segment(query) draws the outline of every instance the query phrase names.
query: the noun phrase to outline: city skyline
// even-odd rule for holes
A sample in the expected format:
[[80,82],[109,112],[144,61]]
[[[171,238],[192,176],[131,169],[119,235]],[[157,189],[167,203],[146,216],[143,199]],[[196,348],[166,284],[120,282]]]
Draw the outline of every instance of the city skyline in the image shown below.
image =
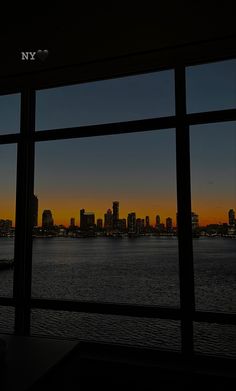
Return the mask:
[[[58,222],[52,209],[38,208],[39,202],[38,197],[34,195],[33,198],[33,226],[38,227],[46,225],[52,226],[63,225],[66,227],[73,226],[83,227],[83,215],[90,215],[95,225],[99,224],[104,228],[108,219],[113,228],[118,228],[118,222],[122,220],[128,221],[130,215],[135,215],[135,220],[142,220],[145,226],[150,226],[154,227],[158,225],[168,225],[168,219],[173,227],[177,228],[177,211],[175,214],[175,219],[172,215],[164,216],[155,213],[155,218],[152,222],[149,215],[146,214],[142,216],[138,215],[135,210],[130,211],[125,215],[124,213],[120,213],[120,201],[113,201],[111,205],[104,211],[102,217],[98,216],[95,209],[89,210],[84,208],[80,209],[76,215],[68,217],[66,223]],[[235,209],[231,208],[225,211],[225,220],[217,224],[227,224],[231,226],[236,224],[235,213]],[[196,211],[192,211],[192,224],[197,222],[197,226],[204,227],[198,214]],[[0,217],[0,222],[11,227],[14,226],[13,220],[9,218],[5,219]]]
[[[135,214],[135,219],[142,219],[145,223],[145,225],[149,225],[155,227],[157,224],[157,218],[161,219],[160,220],[159,224],[163,224],[166,225],[167,220],[171,220],[173,227],[177,227],[176,218],[177,211],[174,216],[169,215],[167,216],[162,216],[156,213],[154,221],[150,220],[150,216],[146,214],[142,216],[138,215],[135,210],[130,211],[126,214],[120,214],[118,220],[123,220],[124,218],[127,222],[129,214]],[[80,209],[79,213],[77,213],[78,217],[74,216],[68,217],[66,224],[60,222],[54,225],[63,225],[67,227],[71,226],[71,221],[73,221],[73,225],[81,227],[81,210],[87,215],[94,215],[95,225],[98,220],[102,221],[102,225],[104,226],[105,220],[105,216],[110,210],[113,224],[114,224],[114,216],[112,212],[112,207],[109,207],[105,212],[104,210],[103,216],[99,217],[96,212],[96,210],[89,210],[85,208]],[[226,224],[231,225],[235,224],[235,209],[231,208],[225,212],[225,220],[215,224]],[[43,209],[42,213],[38,215],[43,216],[45,212],[50,212],[51,214],[52,221],[56,221],[55,215],[52,209]],[[199,226],[204,227],[201,223],[201,219],[199,218],[199,214],[192,210],[192,217],[197,215]],[[43,224],[43,218],[38,220],[42,222],[41,227]],[[209,225],[215,223],[210,222]]]
[[[127,168],[119,163],[110,162],[115,168],[116,183],[113,182],[111,173],[106,173],[106,161],[98,161],[96,165],[97,171],[93,172],[94,157],[86,170],[76,167],[76,144],[72,147],[72,141],[67,140],[65,147],[70,147],[75,157],[70,159],[72,167],[68,167],[61,157],[64,141],[56,142],[59,147],[58,152],[52,156],[52,147],[55,147],[50,143],[40,143],[37,148],[41,147],[36,156],[35,188],[40,200],[40,218],[43,209],[53,209],[56,224],[67,224],[69,218],[78,216],[79,209],[84,206],[86,210],[94,210],[98,218],[103,218],[104,211],[113,199],[119,198],[124,216],[134,209],[139,216],[150,216],[150,223],[154,224],[156,213],[167,217],[172,215],[175,220],[176,208],[176,186],[174,154],[173,130],[170,138],[169,130],[148,132],[153,141],[160,139],[161,146],[171,148],[171,152],[158,156],[162,159],[167,158],[169,164],[155,169],[154,161],[155,155],[149,161],[152,166],[145,174],[146,165],[137,161],[136,165],[139,170],[136,171],[134,162]],[[222,146],[217,148],[214,155],[218,155],[222,151],[227,149],[228,158],[222,160],[212,159],[211,163],[206,167],[204,157],[213,153],[205,146],[200,145],[200,138],[203,129],[198,125],[191,133],[191,141],[195,146],[192,156],[191,174],[192,178],[192,210],[197,210],[201,218],[202,225],[221,223],[227,221],[226,211],[230,208],[235,209],[236,189],[235,177],[236,171],[236,149],[234,124],[226,124],[226,131],[228,127],[229,140],[222,140],[221,124],[204,126],[205,133],[216,137]],[[8,175],[4,177],[4,184],[1,189],[0,218],[15,220],[15,201],[13,197],[15,190],[16,167],[8,162],[14,163],[15,145],[4,146],[0,159],[5,161]],[[83,148],[86,153],[90,147],[94,153],[99,145],[101,139],[105,139],[105,137],[83,140],[81,152]],[[137,137],[142,140],[146,134],[125,135],[129,142]],[[198,163],[196,158],[197,152],[196,145],[200,149],[202,160]],[[127,147],[123,159],[128,160],[129,151]],[[99,182],[98,169],[103,181]],[[54,163],[49,165],[51,155]],[[116,139],[121,136],[108,136]],[[160,181],[153,182],[157,176]],[[128,181],[127,172],[129,172],[130,181]],[[224,175],[226,170],[230,175]],[[120,141],[118,147],[123,146]],[[107,140],[105,145],[110,145]],[[118,144],[113,142],[111,146]],[[80,180],[75,182],[76,177]]]
[[[72,140],[38,143],[36,147],[35,194],[39,195],[40,218],[43,209],[53,209],[56,224],[67,224],[70,217],[76,217],[81,207],[95,211],[98,218],[102,218],[112,199],[119,198],[124,216],[134,209],[139,216],[150,216],[150,223],[154,224],[156,213],[166,217],[171,216],[175,219],[177,207],[174,137],[174,130],[167,130],[118,136],[98,137],[87,140]],[[228,123],[223,125],[229,137],[227,139],[222,131],[222,124],[196,126],[191,130],[192,160],[191,169],[192,187],[192,210],[197,210],[203,226],[213,223],[217,224],[227,221],[226,211],[230,208],[235,209],[236,189],[236,139],[235,124]],[[15,220],[15,201],[13,197],[15,190],[16,166],[16,148],[12,145],[3,145],[0,158],[5,165],[4,172],[1,165],[0,171],[4,180],[1,190],[0,213],[0,218]],[[149,150],[152,154],[148,161],[143,161],[130,159],[129,146],[132,140],[137,140],[137,155],[141,154],[142,150],[141,145],[147,148],[151,142],[159,142],[158,159],[155,157],[155,148]],[[123,162],[119,159],[111,160],[113,146],[118,146],[118,154],[125,140],[126,144],[123,148]],[[217,140],[217,147],[213,153],[209,146],[200,144],[203,131],[211,140],[211,147]],[[86,164],[86,170],[82,165],[78,165],[77,152],[83,161],[88,151],[92,152],[90,162]],[[70,163],[65,162],[61,157],[64,149],[71,151]],[[107,169],[107,163],[103,157],[104,148],[108,150],[106,155],[113,169]],[[101,152],[97,152],[101,143],[105,145]],[[206,166],[206,158],[211,156],[211,161]],[[225,158],[221,160],[216,157],[221,155]],[[167,163],[158,165],[158,160]],[[7,171],[8,176],[2,175]],[[58,146],[57,151],[54,144]]]
[[[77,216],[80,209],[95,210],[98,218],[103,218],[104,211],[113,199],[119,199],[125,216],[134,209],[139,216],[150,216],[150,222],[154,224],[156,212],[165,217],[171,216],[175,219],[177,206],[175,128],[142,132],[67,140],[36,142],[35,147],[35,174],[34,193],[39,195],[41,212],[45,209],[53,209],[56,224],[67,224],[70,217]],[[45,129],[75,126],[174,115],[175,111],[173,71],[164,71],[74,86],[54,88],[37,92],[36,129]],[[197,211],[203,225],[228,221],[224,211],[236,207],[236,121],[231,122],[196,125],[190,127],[191,184],[192,210]],[[235,60],[228,61],[186,68],[187,86],[187,111],[193,112],[233,107],[236,97],[232,82],[236,79]],[[15,220],[16,159],[17,153],[16,144],[0,145],[0,177],[1,181],[0,210],[0,218]],[[19,94],[0,97],[0,129],[7,133],[19,130]]]
[[[55,207],[50,209],[47,207],[40,207],[39,209],[38,222],[40,227],[42,224],[42,215],[44,210],[51,210],[54,217],[55,225],[62,225],[69,226],[70,218],[74,218],[76,222],[79,222],[79,213],[80,209],[78,208],[77,212],[72,214],[64,212],[62,219],[58,217],[61,214],[57,214]],[[203,218],[200,218],[200,225],[205,226],[211,224],[222,224],[228,222],[228,212],[225,210],[223,216],[210,220],[210,219],[206,221],[204,218],[204,223],[201,224]],[[14,227],[15,225],[15,217],[14,213],[10,213],[6,211],[0,211],[0,220],[8,220],[12,221]],[[149,215],[150,221],[150,225],[155,225],[156,214],[154,212],[150,214],[146,213],[142,214],[135,212],[138,217],[146,219],[144,218]],[[164,215],[162,212],[158,212],[161,217],[163,223],[167,217],[171,217],[173,219],[173,223],[176,227],[176,212],[173,214],[168,214]],[[91,211],[95,213],[96,220],[100,219],[104,220],[104,212],[98,213],[95,208],[91,209],[92,208],[83,208],[87,211]],[[130,208],[126,214],[124,211],[122,218],[127,218],[128,214],[132,212]],[[236,208],[229,208],[235,210]]]

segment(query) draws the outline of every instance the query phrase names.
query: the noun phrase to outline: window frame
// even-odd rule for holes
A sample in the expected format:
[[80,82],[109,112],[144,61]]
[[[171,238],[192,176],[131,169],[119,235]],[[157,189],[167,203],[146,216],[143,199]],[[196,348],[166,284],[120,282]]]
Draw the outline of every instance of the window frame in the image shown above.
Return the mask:
[[[201,311],[196,311],[195,305],[194,284],[193,255],[191,227],[191,190],[189,129],[191,125],[231,121],[236,121],[236,109],[221,110],[206,112],[187,114],[186,109],[186,89],[185,70],[187,66],[236,58],[233,54],[218,56],[214,54],[193,60],[184,57],[180,60],[176,60],[175,52],[171,58],[163,56],[163,60],[168,66],[156,59],[160,53],[141,55],[143,66],[137,67],[137,59],[134,55],[130,67],[129,57],[115,62],[114,67],[109,67],[109,63],[91,64],[75,67],[70,75],[69,69],[61,72],[56,71],[52,80],[39,74],[37,81],[33,81],[30,77],[22,80],[18,79],[18,87],[14,88],[15,79],[10,82],[9,88],[5,84],[1,90],[0,94],[21,92],[21,111],[20,130],[19,134],[0,135],[0,144],[17,143],[16,225],[15,238],[15,259],[13,297],[0,297],[0,305],[15,307],[15,333],[19,335],[30,335],[31,309],[44,309],[143,317],[177,320],[181,320],[181,352],[184,357],[189,358],[195,356],[193,340],[193,322],[201,322],[236,325],[236,314]],[[35,143],[41,141],[58,140],[145,131],[165,129],[176,128],[176,153],[178,224],[178,237],[180,296],[180,308],[170,308],[155,306],[146,306],[112,303],[86,302],[32,298],[31,293],[32,271],[32,229],[31,224],[32,198],[34,191],[34,165]],[[176,111],[174,116],[95,125],[83,126],[70,128],[35,131],[35,116],[36,90],[46,88],[76,84],[156,71],[161,71],[166,69],[173,69],[175,73],[175,97]]]

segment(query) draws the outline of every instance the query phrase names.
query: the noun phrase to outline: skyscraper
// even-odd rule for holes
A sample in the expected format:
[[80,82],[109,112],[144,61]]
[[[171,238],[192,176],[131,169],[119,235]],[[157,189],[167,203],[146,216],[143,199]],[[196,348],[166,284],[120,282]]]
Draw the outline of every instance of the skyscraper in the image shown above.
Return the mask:
[[75,227],[75,218],[72,217],[70,220],[70,227],[73,228]]
[[84,217],[85,209],[81,209],[80,212],[80,229],[82,229],[83,231],[84,227]]
[[129,213],[128,216],[127,220],[128,226],[128,233],[136,233],[136,216],[135,212],[131,212],[133,213]]
[[228,217],[229,225],[231,226],[235,225],[235,211],[232,209],[230,209],[228,213]]
[[103,220],[99,218],[98,220],[97,218],[97,228],[98,230],[102,230],[103,226]]
[[118,230],[121,232],[125,232],[126,230],[126,220],[124,217],[123,219],[119,219],[118,222]]
[[107,213],[104,214],[104,228],[107,230],[111,230],[113,226],[113,215],[111,209],[109,209],[108,208]]
[[167,219],[166,217],[166,228],[167,232],[172,232],[173,229],[172,218],[168,217]]
[[52,214],[51,210],[44,210],[42,216],[42,227],[45,228],[49,228],[53,227],[54,223]]
[[32,211],[33,223],[33,227],[37,227],[38,225],[38,200],[37,196],[33,195]]
[[160,216],[158,215],[156,215],[156,228],[159,228],[160,224]]
[[119,203],[118,201],[114,201],[113,204],[113,228],[116,229],[118,228],[119,214]]
[[95,214],[92,212],[85,212],[85,209],[81,209],[80,212],[80,228],[81,230],[85,230],[94,229],[95,225]]
[[144,220],[140,218],[137,218],[136,221],[136,230],[138,234],[143,233],[144,231],[144,223],[143,225]]

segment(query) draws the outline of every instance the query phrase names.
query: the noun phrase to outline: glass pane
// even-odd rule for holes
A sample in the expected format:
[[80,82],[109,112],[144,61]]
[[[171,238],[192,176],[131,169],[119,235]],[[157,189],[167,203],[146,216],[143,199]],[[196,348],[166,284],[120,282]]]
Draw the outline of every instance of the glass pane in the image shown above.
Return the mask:
[[31,333],[39,335],[58,336],[67,338],[74,337],[83,341],[92,341],[130,345],[149,348],[158,348],[170,350],[181,350],[180,333],[180,322],[171,320],[153,319],[111,315],[92,314],[71,312],[43,310],[33,310],[31,321]]
[[12,296],[13,292],[13,275],[14,243],[15,212],[16,177],[16,145],[0,145],[0,178],[1,182],[0,203],[0,296]]
[[236,108],[236,59],[230,60],[213,63],[187,67],[186,70],[187,104],[187,112],[190,113],[219,110]]
[[175,130],[165,130],[140,133],[38,143],[36,147],[35,190],[39,203],[39,227],[34,229],[33,258],[33,273],[32,290],[33,296],[68,299],[103,301],[175,306],[179,305],[178,264],[178,242],[176,236],[176,221]]
[[125,77],[81,84],[77,85],[41,90],[37,92],[36,117],[36,129],[41,130],[57,128],[74,127],[83,125],[87,125],[143,119],[151,117],[161,117],[175,115],[174,84],[174,73],[172,70]]
[[191,126],[191,165],[192,187],[192,209],[198,216],[199,222],[195,224],[195,238],[193,242],[194,254],[195,279],[196,307],[200,310],[230,312],[236,312],[236,293],[235,289],[236,271],[236,222],[235,218],[236,200],[236,122]]
[[216,324],[200,323],[194,322],[194,343],[195,351],[200,353],[212,355],[224,356],[232,358],[236,358],[236,327],[233,325],[222,325]]
[[4,306],[0,306],[0,333],[13,333],[14,331],[14,321],[15,309],[12,307]]
[[0,135],[4,134],[17,133],[20,131],[20,94],[13,94],[9,95],[6,95],[0,96]]

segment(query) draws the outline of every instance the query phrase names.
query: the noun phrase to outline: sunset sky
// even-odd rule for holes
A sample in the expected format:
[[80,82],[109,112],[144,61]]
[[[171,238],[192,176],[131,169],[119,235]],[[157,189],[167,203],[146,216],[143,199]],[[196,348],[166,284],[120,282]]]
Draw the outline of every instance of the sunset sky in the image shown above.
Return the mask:
[[[176,205],[175,129],[169,129],[140,133],[58,141],[41,142],[36,145],[35,180],[35,193],[39,199],[39,224],[43,209],[51,209],[56,223],[68,225],[70,217],[75,217],[78,224],[80,208],[95,212],[97,218],[103,218],[107,209],[112,207],[112,202],[116,200],[120,201],[120,218],[127,217],[128,213],[135,211],[138,217],[144,218],[148,214],[153,224],[158,213],[163,223],[168,216],[173,218],[175,225]],[[159,116],[175,115],[174,98],[174,80],[172,70],[149,74],[42,91],[37,92],[37,112],[36,129],[45,129],[130,120]],[[228,209],[236,209],[236,122],[231,122],[190,127],[192,192],[192,210],[199,214],[200,224],[228,222]],[[187,68],[187,86],[188,112],[193,112],[231,108],[236,106],[236,61],[228,61],[215,64]],[[16,145],[0,145],[0,173],[1,183],[0,206],[0,219],[14,219],[15,207]],[[19,123],[19,96],[5,96],[0,98],[0,129],[2,133],[17,132]]]

